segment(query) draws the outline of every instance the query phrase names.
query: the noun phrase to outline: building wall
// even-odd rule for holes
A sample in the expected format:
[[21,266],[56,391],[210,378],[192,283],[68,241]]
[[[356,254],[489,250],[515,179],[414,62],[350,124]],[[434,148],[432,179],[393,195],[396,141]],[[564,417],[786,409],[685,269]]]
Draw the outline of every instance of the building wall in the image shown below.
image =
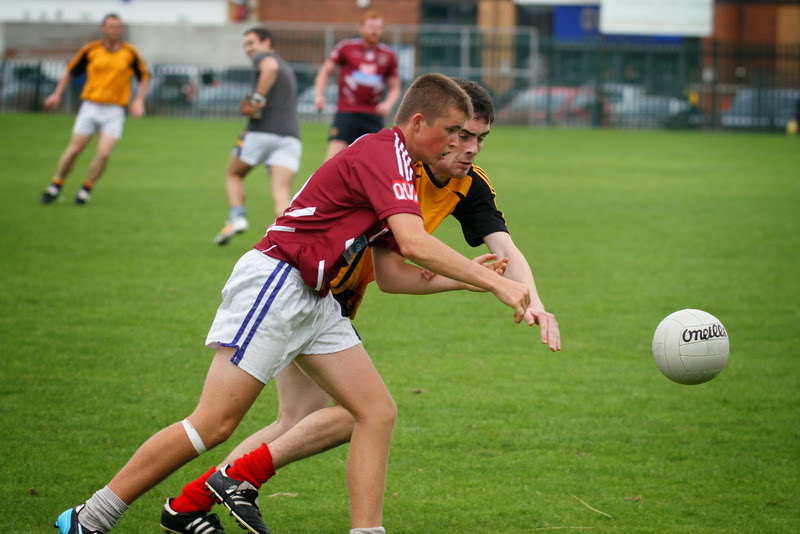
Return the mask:
[[[484,46],[482,52],[482,65],[494,65],[499,67],[501,71],[508,71],[515,65],[514,34],[504,30],[512,30],[516,25],[516,8],[512,0],[479,0],[478,7],[478,25],[484,32],[485,43],[489,46]],[[507,77],[493,77],[483,76],[481,82],[492,90],[501,94],[511,88],[511,80]]]
[[800,44],[800,5],[787,5],[778,7],[777,26],[777,35],[779,43],[794,44]]
[[714,14],[714,31],[712,37],[722,42],[742,42],[752,44],[772,44],[776,45],[796,43],[800,42],[800,6],[795,5],[771,4],[716,4]]
[[[717,80],[726,83],[759,85],[766,84],[785,85],[796,79],[800,68],[800,59],[789,53],[783,53],[787,46],[800,44],[800,6],[780,4],[743,4],[717,4],[715,8],[714,35],[718,56],[715,69]],[[706,65],[712,65],[711,40],[706,40],[707,48]]]
[[345,24],[359,23],[364,12],[371,10],[378,11],[383,17],[386,25],[415,25],[420,23],[421,0],[285,0],[281,2],[269,1],[260,1],[258,8],[258,18],[266,23],[277,21],[291,21],[295,22]]
[[83,23],[99,24],[103,16],[110,12],[114,12],[120,15],[126,23],[144,24],[148,23],[165,24],[223,24],[227,22],[226,0],[137,0],[132,2],[85,0],[0,0],[0,22]]

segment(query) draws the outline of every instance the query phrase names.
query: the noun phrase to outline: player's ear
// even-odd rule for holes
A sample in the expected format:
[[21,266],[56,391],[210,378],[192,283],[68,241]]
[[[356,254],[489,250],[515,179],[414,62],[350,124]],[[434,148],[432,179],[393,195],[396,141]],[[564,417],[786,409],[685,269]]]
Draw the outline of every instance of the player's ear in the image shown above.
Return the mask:
[[419,133],[420,130],[424,122],[426,122],[423,113],[415,113],[411,118],[413,129],[415,133]]

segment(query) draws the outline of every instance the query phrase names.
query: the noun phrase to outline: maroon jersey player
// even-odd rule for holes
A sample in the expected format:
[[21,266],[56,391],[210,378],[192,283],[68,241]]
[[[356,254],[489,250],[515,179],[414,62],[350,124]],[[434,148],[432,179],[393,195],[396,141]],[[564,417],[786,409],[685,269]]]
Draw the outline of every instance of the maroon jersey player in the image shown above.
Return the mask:
[[374,11],[369,11],[364,14],[360,28],[360,38],[348,39],[338,43],[320,69],[315,80],[315,106],[319,111],[326,106],[325,88],[335,70],[339,68],[337,109],[329,135],[328,159],[365,134],[377,132],[384,127],[384,121],[399,98],[401,87],[396,56],[393,50],[381,42],[383,23],[381,15]]

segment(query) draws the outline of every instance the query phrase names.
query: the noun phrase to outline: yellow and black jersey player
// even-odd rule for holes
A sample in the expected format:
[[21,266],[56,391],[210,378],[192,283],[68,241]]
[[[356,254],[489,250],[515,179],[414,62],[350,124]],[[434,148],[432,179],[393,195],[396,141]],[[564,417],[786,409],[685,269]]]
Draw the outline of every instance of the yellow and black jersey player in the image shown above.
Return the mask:
[[[503,214],[497,207],[495,199],[496,194],[485,172],[475,164],[469,165],[466,173],[459,176],[446,176],[437,178],[434,170],[418,161],[415,166],[415,184],[417,191],[425,229],[428,233],[432,233],[449,215],[453,215],[460,223],[466,242],[473,247],[483,245],[485,237],[499,232],[509,234]],[[333,283],[332,290],[351,319],[355,317],[357,310],[369,284],[375,279],[372,270],[372,260],[368,249],[363,249],[351,264],[343,269]],[[482,143],[483,137],[475,138],[476,143]],[[472,135],[465,131],[464,136]]]
[[[416,162],[416,187],[426,232],[432,233],[448,215],[452,215],[460,222],[466,242],[475,248],[484,243],[493,255],[509,259],[505,276],[528,285],[532,299],[525,317],[539,324],[541,341],[554,351],[561,350],[560,333],[554,316],[546,310],[539,297],[530,266],[511,238],[504,216],[496,204],[496,193],[483,169],[473,163],[483,147],[483,142],[490,131],[494,116],[493,105],[487,92],[478,84],[468,80],[456,79],[471,98],[475,115],[469,119],[460,133],[460,145],[433,167]],[[333,280],[332,291],[342,305],[345,314],[354,318],[369,283],[375,279],[372,270],[372,259],[365,249]]]
[[[90,164],[84,181],[75,198],[76,205],[85,205],[89,200],[96,183],[103,174],[116,144],[122,136],[126,115],[126,105],[131,117],[142,117],[145,112],[144,100],[149,86],[150,76],[145,63],[136,49],[122,39],[123,23],[117,14],[107,14],[100,27],[103,38],[84,45],[70,61],[62,74],[54,91],[45,99],[44,107],[51,110],[59,107],[64,92],[74,77],[85,75],[85,81],[80,97],[82,102],[75,121],[70,142],[59,159],[55,173],[50,184],[41,196],[41,203],[49,204],[58,199],[67,178],[76,160],[94,136],[98,138],[95,156]],[[139,81],[136,93],[132,95],[132,77]]]

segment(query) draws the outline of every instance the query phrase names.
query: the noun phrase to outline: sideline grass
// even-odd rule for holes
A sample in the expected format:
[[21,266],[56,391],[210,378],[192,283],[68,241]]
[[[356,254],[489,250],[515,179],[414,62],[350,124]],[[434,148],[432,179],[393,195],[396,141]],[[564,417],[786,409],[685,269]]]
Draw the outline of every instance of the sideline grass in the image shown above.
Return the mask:
[[[487,295],[391,296],[372,288],[356,324],[400,407],[387,486],[385,523],[392,534],[548,531],[642,533],[787,533],[800,531],[800,389],[797,359],[800,281],[800,139],[775,136],[649,132],[532,130],[496,126],[479,160],[495,185],[515,239],[533,265],[544,302],[557,314],[564,336],[564,352],[552,355],[538,343],[536,331],[511,323],[511,313]],[[46,533],[59,512],[87,498],[116,472],[144,439],[194,408],[211,354],[201,346],[232,264],[258,238],[256,227],[224,249],[211,243],[226,215],[221,177],[228,150],[241,127],[240,121],[132,120],[89,207],[70,204],[90,158],[82,157],[66,187],[66,201],[41,207],[37,201],[67,140],[73,117],[2,115],[0,119],[0,206],[3,355],[0,364],[1,425],[0,532]],[[343,448],[287,467],[263,488],[261,502],[268,523],[276,534],[341,533],[348,529]],[[671,311],[688,307],[704,308],[724,322],[731,339],[731,361],[719,377],[701,386],[680,386],[659,375],[650,355],[650,340],[657,323]],[[114,532],[155,532],[163,499],[225,455],[232,442],[189,464],[134,504]],[[323,157],[325,127],[306,125],[299,185]],[[276,398],[270,385],[231,442],[240,439],[273,418]],[[248,180],[250,221],[271,212],[264,175],[256,170]],[[436,235],[472,257],[455,224],[449,223]],[[228,532],[240,531],[225,517]]]

